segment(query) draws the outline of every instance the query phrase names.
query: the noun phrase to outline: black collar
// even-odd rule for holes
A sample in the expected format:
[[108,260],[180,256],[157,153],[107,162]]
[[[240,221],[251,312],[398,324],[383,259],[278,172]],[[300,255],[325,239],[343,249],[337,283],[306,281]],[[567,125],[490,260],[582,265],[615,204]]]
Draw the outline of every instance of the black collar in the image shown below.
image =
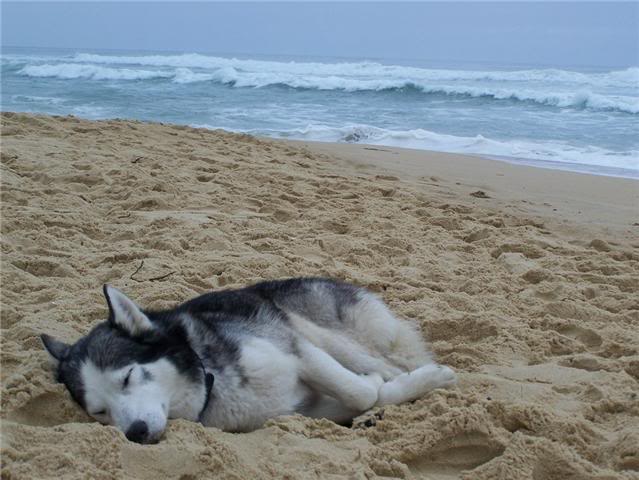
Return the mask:
[[210,402],[213,384],[214,384],[214,375],[206,371],[205,365],[202,359],[194,349],[194,352],[199,360],[201,365],[202,371],[205,376],[205,381],[206,395],[204,404],[198,415],[198,421],[203,424],[203,417],[208,406]]
[[202,423],[203,416],[207,408],[210,401],[211,397],[212,388],[214,383],[214,375],[210,373],[205,372],[205,376],[206,396],[204,404],[198,416],[198,421]]

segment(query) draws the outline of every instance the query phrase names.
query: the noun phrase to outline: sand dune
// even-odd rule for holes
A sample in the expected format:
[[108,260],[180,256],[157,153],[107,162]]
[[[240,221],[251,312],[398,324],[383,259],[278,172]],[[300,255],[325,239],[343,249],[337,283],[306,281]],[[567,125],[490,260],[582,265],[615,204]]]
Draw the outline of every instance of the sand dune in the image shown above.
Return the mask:
[[[458,156],[372,147],[277,142],[228,133],[130,121],[90,122],[76,119],[4,113],[2,117],[2,479],[51,478],[227,478],[584,479],[639,479],[639,247],[638,182],[534,169]],[[379,293],[399,315],[417,319],[440,360],[460,373],[458,389],[436,391],[417,402],[367,413],[350,429],[329,422],[298,417],[277,418],[251,434],[230,434],[182,420],[171,421],[164,438],[158,445],[142,446],[128,442],[118,430],[92,422],[53,379],[51,367],[37,335],[44,332],[72,342],[107,315],[100,287],[108,282],[122,289],[145,307],[164,308],[211,289],[242,286],[253,281],[299,275],[327,275],[362,284]]]

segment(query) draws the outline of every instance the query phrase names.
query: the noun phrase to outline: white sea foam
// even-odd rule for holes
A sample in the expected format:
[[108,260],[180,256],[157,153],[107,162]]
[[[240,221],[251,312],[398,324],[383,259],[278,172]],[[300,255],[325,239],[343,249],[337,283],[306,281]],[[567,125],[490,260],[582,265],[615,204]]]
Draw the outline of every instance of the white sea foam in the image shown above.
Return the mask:
[[11,99],[14,101],[19,102],[31,103],[57,105],[63,103],[65,99],[57,97],[40,96],[30,95],[12,95]]
[[[616,111],[633,114],[639,114],[639,67],[604,73],[586,73],[555,69],[545,69],[510,71],[479,71],[432,69],[386,65],[370,62],[348,63],[305,63],[246,60],[191,54],[178,55],[114,56],[90,54],[76,54],[66,63],[25,66],[19,73],[37,77],[54,77],[63,79],[130,80],[169,79],[177,83],[214,82],[241,88],[245,87],[261,88],[276,85],[299,89],[340,90],[349,92],[394,90],[411,92],[416,91],[431,95],[463,96],[477,98],[531,102],[548,106],[606,111]],[[125,68],[125,65],[154,67],[150,70]]]
[[184,84],[186,83],[203,82],[212,80],[216,77],[214,75],[206,73],[197,73],[190,70],[186,68],[177,68],[173,73],[172,79],[176,83],[180,83]]
[[136,56],[114,56],[91,54],[76,54],[72,59],[78,62],[109,64],[125,64],[154,66],[217,69],[230,67],[245,73],[258,73],[325,76],[350,77],[357,78],[402,80],[405,84],[412,83],[419,84],[423,81],[461,81],[465,80],[480,81],[556,82],[598,86],[612,86],[628,88],[639,88],[639,67],[633,67],[623,70],[599,73],[587,73],[556,69],[534,69],[510,71],[478,71],[443,69],[430,69],[404,66],[386,65],[374,62],[327,63],[309,62],[282,62],[228,58],[195,54]]
[[71,113],[80,117],[91,119],[96,119],[94,120],[112,118],[117,116],[116,112],[109,108],[97,105],[82,105],[80,106],[76,106],[72,108]]
[[169,79],[177,83],[189,83],[205,81],[209,81],[216,78],[215,74],[197,73],[185,68],[178,68],[174,70],[148,70],[105,67],[97,65],[66,63],[48,64],[29,66],[23,68],[17,73],[32,77],[47,77],[63,79],[77,79],[106,80],[127,81],[161,79]]
[[58,64],[45,64],[41,65],[27,66],[17,73],[32,77],[52,77],[62,79],[77,79],[81,78],[85,79],[102,80],[145,80],[157,78],[169,78],[174,76],[173,72],[160,71],[138,70],[122,68],[112,68],[95,65],[89,65],[69,63],[62,63]]
[[568,108],[588,108],[593,110],[612,111],[616,110],[622,112],[634,114],[639,113],[639,97],[623,95],[604,95],[585,90],[581,90],[574,92],[565,91],[557,92],[542,92],[524,88],[519,90],[506,88],[464,87],[436,86],[422,89],[428,93],[440,93],[448,95],[454,95],[474,97],[485,97],[500,100],[506,99],[532,102],[544,105]]
[[[486,138],[481,135],[466,137],[443,134],[421,129],[403,131],[383,129],[368,125],[351,125],[340,127],[334,127],[323,125],[309,125],[303,129],[281,130],[233,130],[239,132],[283,138],[302,139],[316,141],[358,143],[447,152],[522,159],[537,161],[552,162],[559,164],[579,164],[602,167],[620,168],[639,172],[639,149],[626,152],[617,152],[593,146],[577,147],[565,143],[555,142],[538,142],[526,140],[511,140],[505,141]],[[194,127],[232,129],[207,125],[193,125]]]

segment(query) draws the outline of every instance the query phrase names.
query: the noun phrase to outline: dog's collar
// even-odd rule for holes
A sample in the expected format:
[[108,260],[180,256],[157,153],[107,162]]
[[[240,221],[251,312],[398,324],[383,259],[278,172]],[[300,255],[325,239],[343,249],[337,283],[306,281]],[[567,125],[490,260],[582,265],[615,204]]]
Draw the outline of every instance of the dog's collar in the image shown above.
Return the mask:
[[198,421],[202,422],[204,414],[207,408],[210,401],[212,389],[214,382],[214,378],[213,374],[205,372],[205,381],[206,395],[204,404],[198,416]]
[[206,410],[210,402],[212,392],[212,388],[214,383],[214,375],[206,371],[205,363],[196,351],[195,353],[200,362],[202,370],[205,376],[205,384],[206,394],[204,404],[197,417],[199,422],[203,424],[203,418]]

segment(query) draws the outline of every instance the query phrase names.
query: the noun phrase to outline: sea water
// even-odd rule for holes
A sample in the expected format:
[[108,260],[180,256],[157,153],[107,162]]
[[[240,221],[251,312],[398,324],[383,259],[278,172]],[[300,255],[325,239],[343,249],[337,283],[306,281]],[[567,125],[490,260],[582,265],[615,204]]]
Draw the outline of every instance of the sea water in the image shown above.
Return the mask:
[[481,155],[540,166],[609,175],[639,178],[639,67],[609,70],[475,64],[437,64],[426,61],[244,56],[189,53],[132,52],[3,48],[1,110],[65,115],[70,114],[89,119],[127,118],[216,128],[278,138],[372,144]]

